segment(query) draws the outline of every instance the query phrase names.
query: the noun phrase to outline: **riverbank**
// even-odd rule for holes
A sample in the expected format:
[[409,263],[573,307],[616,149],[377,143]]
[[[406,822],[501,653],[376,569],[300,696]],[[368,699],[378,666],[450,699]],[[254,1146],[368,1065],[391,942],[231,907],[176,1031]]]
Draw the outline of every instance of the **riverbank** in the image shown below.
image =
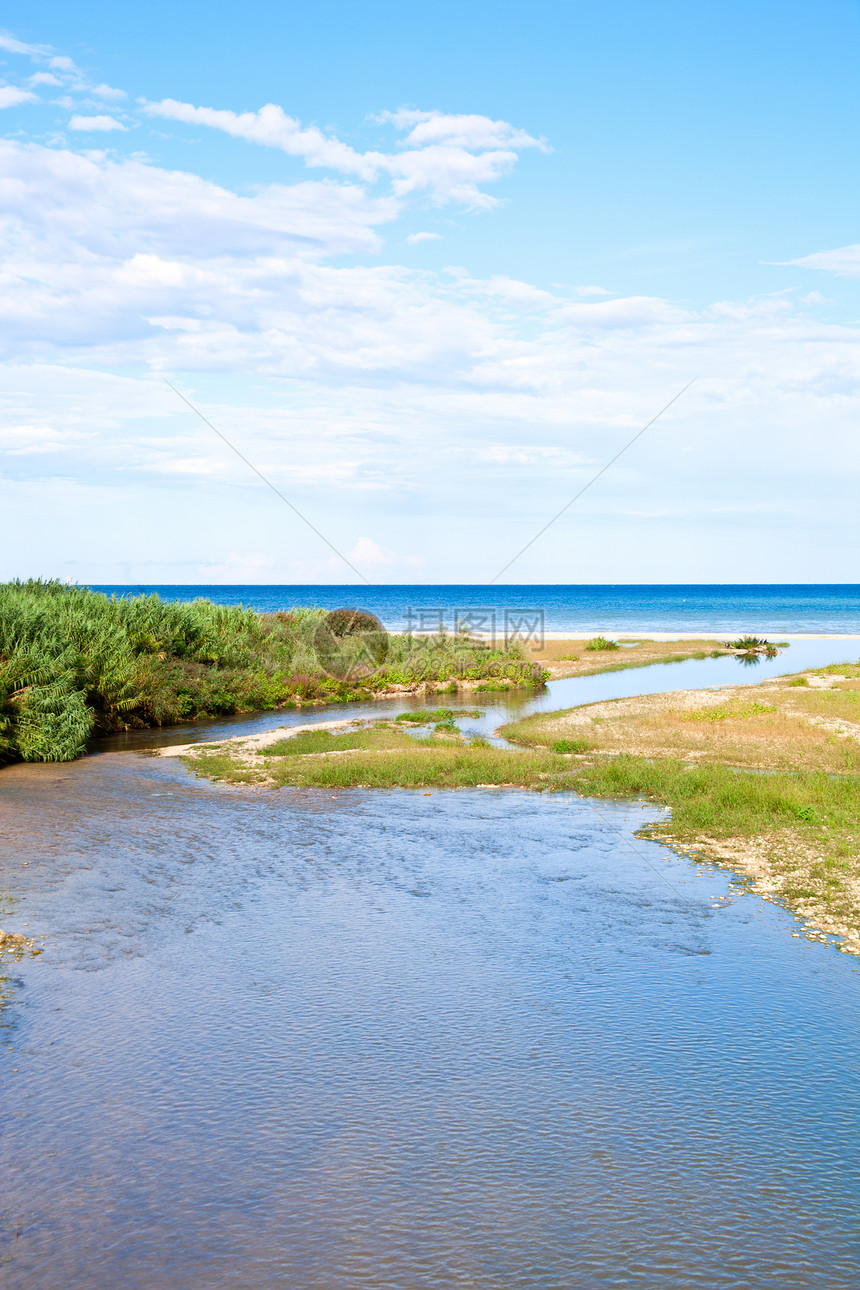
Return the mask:
[[684,691],[599,703],[564,712],[534,716],[506,727],[504,734],[530,748],[568,748],[583,764],[578,779],[584,790],[600,794],[644,796],[670,807],[670,819],[649,835],[682,845],[697,856],[747,874],[760,894],[784,904],[821,932],[841,939],[851,952],[860,953],[860,665],[839,664],[757,684],[710,691]]
[[756,891],[794,911],[818,935],[837,938],[846,950],[860,954],[860,665],[839,664],[748,686],[658,694],[603,702],[526,718],[501,729],[515,747],[502,748],[460,734],[452,714],[412,738],[398,721],[346,722],[268,732],[263,736],[161,750],[162,755],[183,755],[196,773],[221,782],[264,788],[290,786],[321,789],[511,787],[652,800],[670,808],[671,815],[644,834],[748,876]]

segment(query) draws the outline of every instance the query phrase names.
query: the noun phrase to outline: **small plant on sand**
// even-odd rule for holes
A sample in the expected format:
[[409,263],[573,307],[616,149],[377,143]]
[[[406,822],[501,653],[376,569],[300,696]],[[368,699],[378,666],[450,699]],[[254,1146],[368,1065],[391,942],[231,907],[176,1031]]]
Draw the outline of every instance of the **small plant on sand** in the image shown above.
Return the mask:
[[608,639],[601,635],[599,635],[586,642],[585,649],[589,651],[597,651],[618,650],[620,647],[617,641]]
[[562,754],[583,753],[590,751],[594,746],[591,742],[585,739],[562,739],[555,742],[551,747],[554,752]]
[[808,687],[809,683],[806,677],[802,676],[791,677],[787,683],[791,687]]
[[745,635],[734,640],[725,642],[725,648],[748,652],[763,652],[769,656],[774,656],[777,650],[777,646],[762,638],[751,635]]

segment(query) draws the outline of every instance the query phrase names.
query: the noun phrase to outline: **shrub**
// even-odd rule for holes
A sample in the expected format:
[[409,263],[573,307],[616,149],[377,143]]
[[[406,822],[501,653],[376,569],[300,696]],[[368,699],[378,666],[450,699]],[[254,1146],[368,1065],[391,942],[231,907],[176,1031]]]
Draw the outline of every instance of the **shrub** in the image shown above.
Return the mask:
[[369,632],[385,634],[383,626],[379,619],[371,613],[350,608],[339,608],[325,614],[324,621],[325,625],[334,637],[342,637]]
[[596,636],[587,642],[585,646],[586,650],[593,651],[616,650],[620,648],[618,642],[606,638],[602,636]]

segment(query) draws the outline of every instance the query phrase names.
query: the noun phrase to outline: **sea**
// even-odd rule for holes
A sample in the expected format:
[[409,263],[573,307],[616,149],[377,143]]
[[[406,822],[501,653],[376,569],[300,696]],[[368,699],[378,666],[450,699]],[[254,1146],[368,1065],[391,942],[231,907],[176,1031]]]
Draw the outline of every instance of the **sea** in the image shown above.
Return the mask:
[[456,630],[458,624],[476,632],[533,635],[544,632],[657,632],[750,633],[776,638],[781,634],[813,633],[860,634],[860,584],[818,584],[524,585],[320,585],[135,584],[94,586],[94,590],[117,595],[152,594],[183,601],[205,598],[220,604],[243,605],[265,613],[305,605],[328,609],[347,607],[371,611],[392,631]]

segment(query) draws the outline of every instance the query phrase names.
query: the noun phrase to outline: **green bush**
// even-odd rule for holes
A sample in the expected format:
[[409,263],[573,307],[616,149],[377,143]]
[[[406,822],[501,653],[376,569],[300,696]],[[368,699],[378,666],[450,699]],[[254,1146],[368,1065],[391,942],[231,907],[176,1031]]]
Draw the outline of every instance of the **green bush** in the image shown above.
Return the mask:
[[325,616],[324,621],[326,626],[335,637],[360,634],[366,632],[380,633],[384,631],[383,625],[377,617],[371,613],[350,608],[341,608],[328,612]]
[[450,683],[460,679],[501,678],[521,684],[542,685],[546,674],[515,645],[498,650],[476,641],[438,637],[387,636],[371,614],[373,629],[336,636],[323,610],[301,608],[264,615],[240,606],[221,606],[208,601],[168,602],[155,595],[110,596],[55,581],[0,583],[0,760],[69,760],[80,754],[93,734],[311,702],[348,702],[397,684]]
[[589,640],[585,645],[585,649],[591,651],[617,650],[621,647],[616,641],[608,639],[602,636],[597,636]]

